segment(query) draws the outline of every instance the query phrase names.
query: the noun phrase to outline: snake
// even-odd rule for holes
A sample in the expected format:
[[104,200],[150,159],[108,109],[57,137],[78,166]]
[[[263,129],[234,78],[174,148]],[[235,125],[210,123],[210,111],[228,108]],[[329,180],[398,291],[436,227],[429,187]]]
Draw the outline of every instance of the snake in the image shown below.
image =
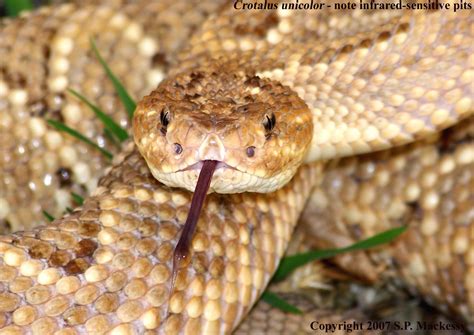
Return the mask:
[[[265,289],[287,248],[298,219],[304,225],[306,242],[317,247],[338,247],[396,226],[409,225],[408,231],[394,243],[368,252],[344,255],[336,260],[339,265],[372,281],[395,280],[429,303],[472,327],[474,306],[473,210],[474,120],[472,116],[473,22],[469,11],[328,11],[239,10],[222,1],[176,2],[164,1],[115,1],[78,7],[74,4],[48,7],[14,20],[2,21],[0,45],[0,126],[2,130],[2,188],[0,192],[0,216],[13,232],[0,237],[0,334],[54,334],[97,333],[124,334],[160,333],[167,334],[230,333],[236,329]],[[99,152],[46,126],[45,118],[60,119],[114,151],[89,110],[65,93],[69,85],[94,98],[125,127],[130,124],[98,63],[92,62],[89,41],[93,36],[134,96],[145,96],[138,105],[133,125],[136,144],[130,141],[115,155],[112,168]],[[173,276],[173,253],[188,214],[200,167],[208,160],[218,161],[210,187],[187,253]],[[69,191],[92,192],[82,206],[42,227],[41,208],[58,213],[70,204]],[[236,332],[272,331],[272,311],[263,309],[256,321],[250,320]],[[299,327],[286,331],[311,331],[301,317]]]

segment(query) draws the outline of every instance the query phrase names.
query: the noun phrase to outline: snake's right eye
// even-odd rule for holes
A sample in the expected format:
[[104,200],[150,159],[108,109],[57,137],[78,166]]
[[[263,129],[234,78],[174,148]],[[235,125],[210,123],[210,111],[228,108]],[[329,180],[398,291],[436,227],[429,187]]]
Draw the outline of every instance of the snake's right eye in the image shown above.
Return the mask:
[[160,120],[161,126],[160,130],[163,135],[166,135],[167,129],[167,127],[170,121],[170,113],[168,108],[166,107],[161,111],[160,116]]
[[174,148],[175,154],[180,155],[183,151],[183,150],[182,146],[178,143],[174,143],[173,147],[174,145]]

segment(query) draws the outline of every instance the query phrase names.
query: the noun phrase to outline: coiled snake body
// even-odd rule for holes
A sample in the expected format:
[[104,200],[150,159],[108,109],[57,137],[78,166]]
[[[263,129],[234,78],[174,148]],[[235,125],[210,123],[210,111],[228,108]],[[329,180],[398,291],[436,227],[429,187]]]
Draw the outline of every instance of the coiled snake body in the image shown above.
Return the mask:
[[[18,215],[15,209],[36,194],[31,204],[63,208],[68,187],[79,192],[78,184],[93,188],[95,172],[104,161],[86,146],[46,128],[42,116],[59,118],[103,142],[98,126],[79,103],[63,93],[69,85],[94,98],[109,111],[115,111],[117,103],[110,84],[98,85],[100,65],[88,63],[90,35],[97,35],[97,45],[110,50],[111,66],[121,77],[130,69],[127,60],[134,58],[134,76],[123,76],[135,95],[144,94],[167,73],[168,79],[140,103],[136,115],[137,144],[153,171],[130,142],[81,208],[49,225],[0,237],[0,333],[145,333],[226,333],[234,330],[263,291],[276,268],[308,199],[309,203],[303,214],[309,241],[319,246],[341,246],[397,225],[409,224],[410,228],[397,242],[379,250],[338,259],[342,265],[371,279],[396,278],[431,303],[470,324],[474,323],[473,174],[474,155],[472,106],[473,46],[472,19],[468,12],[329,12],[319,13],[278,11],[239,12],[215,2],[198,4],[161,2],[88,6],[76,12],[74,5],[54,8],[2,25],[1,51],[11,63],[2,60],[0,78],[2,146],[3,154],[0,214],[16,229],[37,217],[38,208]],[[201,159],[218,159],[224,150],[227,165],[248,175],[244,185],[252,191],[277,175],[263,193],[209,194],[187,258],[171,286],[172,255],[181,227],[188,213],[191,193],[164,185],[153,178],[197,163],[186,151],[204,142]],[[212,187],[221,192],[233,179],[224,170]],[[13,169],[17,155],[25,163],[23,174]],[[196,176],[192,170],[184,179],[185,185],[194,185]],[[39,26],[46,32],[33,43],[32,37]],[[173,19],[156,20],[156,12],[169,14]],[[157,162],[152,160],[171,149],[176,151]],[[73,174],[75,183],[72,187],[64,176]],[[167,176],[166,183],[174,187],[179,182]],[[11,41],[15,37],[26,42],[21,46]],[[308,141],[297,133],[313,133]],[[47,192],[62,186],[53,197]],[[126,116],[115,115],[126,126]],[[188,39],[188,32],[200,28]]]

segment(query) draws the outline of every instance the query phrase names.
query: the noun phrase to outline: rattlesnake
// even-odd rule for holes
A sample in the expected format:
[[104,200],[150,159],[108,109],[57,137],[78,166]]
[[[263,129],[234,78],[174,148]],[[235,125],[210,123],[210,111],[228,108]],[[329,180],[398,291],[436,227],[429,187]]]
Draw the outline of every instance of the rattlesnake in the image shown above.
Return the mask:
[[[115,32],[97,36],[97,43],[106,49],[124,26],[124,40],[116,45],[122,53],[111,66],[125,72],[130,67],[123,61],[135,51],[126,44],[138,45],[137,73],[150,80],[128,79],[134,95],[142,94],[164,74],[156,66],[170,68],[168,83],[185,72],[178,84],[186,86],[197,77],[189,92],[206,83],[206,70],[240,74],[251,84],[250,95],[255,95],[271,81],[279,81],[302,99],[312,112],[314,133],[307,161],[288,184],[270,194],[210,194],[192,244],[190,257],[179,271],[171,293],[172,252],[189,207],[191,193],[159,184],[131,142],[82,208],[46,227],[3,236],[0,244],[1,262],[0,331],[28,331],[50,333],[54,330],[128,333],[143,333],[145,329],[189,333],[228,332],[235,328],[257,299],[276,268],[307,199],[312,192],[310,203],[303,216],[311,242],[326,246],[341,245],[397,225],[410,224],[410,229],[396,244],[368,254],[346,256],[339,260],[343,265],[374,280],[382,276],[396,278],[420,293],[430,302],[472,324],[473,305],[472,200],[473,133],[472,104],[472,20],[467,12],[402,13],[398,12],[340,13],[237,12],[223,5],[217,15],[192,17],[192,4],[140,4],[87,7],[76,13],[73,6],[50,9],[3,25],[4,46],[17,31],[32,37],[38,25],[44,25],[47,34],[36,44],[3,49],[12,63],[2,63],[1,92],[8,110],[0,115],[3,128],[13,127],[11,133],[30,144],[14,154],[32,153],[31,161],[42,161],[32,150],[45,146],[52,152],[60,151],[63,140],[69,149],[59,155],[62,164],[77,165],[68,154],[78,152],[70,147],[73,142],[47,130],[38,115],[61,116],[68,122],[86,127],[93,124],[82,121],[77,103],[63,93],[67,85],[85,76],[71,67],[75,62],[84,65],[90,36],[99,33],[107,20]],[[89,67],[94,76],[82,88],[90,95],[109,97],[101,102],[110,110],[116,109],[110,87],[100,88],[94,83],[98,64]],[[164,30],[142,6],[174,14],[184,12],[194,20],[183,26],[178,16]],[[20,221],[14,211],[10,186],[1,192],[3,216],[17,229]],[[50,162],[30,165],[34,176],[42,176],[58,169],[58,160],[49,154]],[[14,161],[6,150],[5,183],[25,177],[9,173]],[[36,177],[26,185],[41,195],[44,190]],[[219,4],[199,2],[202,13],[217,10]],[[22,62],[44,66],[30,77]],[[83,163],[81,169],[73,170],[76,179],[91,168]],[[164,41],[159,52],[155,39],[143,35],[153,33]],[[82,33],[78,22],[96,22]],[[28,119],[29,134],[23,134],[21,120]],[[91,154],[93,171],[103,164]],[[221,76],[220,84],[232,83],[232,77]],[[188,32],[200,25],[198,31],[186,42]],[[141,105],[154,107],[153,95]],[[147,73],[152,55],[156,69]],[[16,144],[1,138],[7,149]],[[41,50],[52,41],[53,49]],[[28,142],[30,135],[41,140]],[[202,71],[200,76],[185,75]],[[221,95],[209,88],[214,97]],[[84,184],[94,184],[84,177]],[[31,56],[14,58],[25,53]]]

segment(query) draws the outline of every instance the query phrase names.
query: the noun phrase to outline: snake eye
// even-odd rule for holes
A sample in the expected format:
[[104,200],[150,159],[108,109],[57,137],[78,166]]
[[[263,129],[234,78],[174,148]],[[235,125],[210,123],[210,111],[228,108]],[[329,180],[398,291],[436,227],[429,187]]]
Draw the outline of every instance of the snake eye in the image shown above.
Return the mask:
[[247,147],[246,152],[247,156],[250,158],[254,156],[255,154],[255,147],[253,146],[249,146],[251,147]]
[[168,107],[164,107],[160,114],[160,120],[161,126],[160,130],[163,135],[166,135],[167,129],[167,127],[170,121],[170,113]]
[[265,118],[263,122],[263,125],[266,131],[266,132],[270,132],[274,129],[276,122],[276,118],[274,114],[272,112],[271,115],[265,115]]
[[179,143],[175,143],[174,145],[174,149],[175,153],[179,155],[180,154],[183,152],[183,148],[182,147]]

